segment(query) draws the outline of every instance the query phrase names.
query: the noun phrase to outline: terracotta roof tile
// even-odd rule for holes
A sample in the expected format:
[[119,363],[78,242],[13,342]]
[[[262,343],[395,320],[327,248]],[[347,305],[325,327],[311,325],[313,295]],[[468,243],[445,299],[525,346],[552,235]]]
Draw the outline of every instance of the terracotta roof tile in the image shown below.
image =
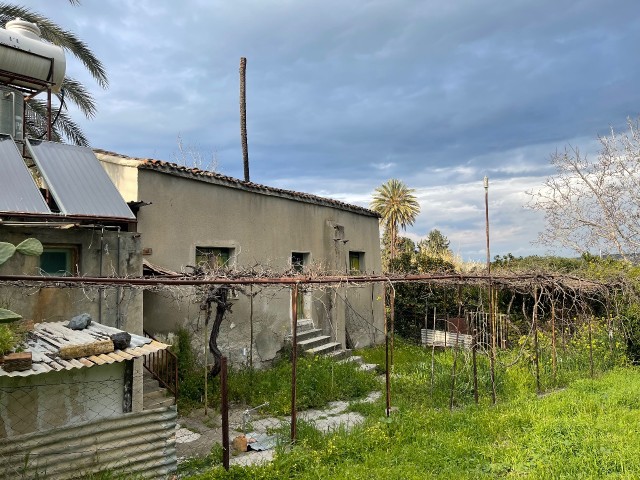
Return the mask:
[[214,172],[183,166],[173,163],[154,159],[130,157],[120,154],[95,148],[94,152],[120,158],[139,161],[138,169],[146,169],[217,184],[252,192],[280,197],[340,209],[378,218],[379,214],[369,209],[339,201],[306,193],[272,187],[242,180]]

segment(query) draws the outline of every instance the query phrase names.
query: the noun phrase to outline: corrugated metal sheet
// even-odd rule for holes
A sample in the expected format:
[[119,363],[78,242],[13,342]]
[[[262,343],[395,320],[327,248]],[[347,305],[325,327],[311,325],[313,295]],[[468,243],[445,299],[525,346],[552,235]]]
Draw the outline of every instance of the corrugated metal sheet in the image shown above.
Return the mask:
[[32,177],[18,149],[10,135],[0,134],[0,212],[36,213],[47,214],[51,213]]
[[458,346],[469,349],[472,347],[472,342],[473,340],[471,335],[445,331],[428,329],[422,329],[421,334],[422,346],[454,347]]
[[177,459],[176,455],[175,438],[177,412],[174,406],[134,413],[74,426],[48,430],[0,440],[0,478],[45,478],[51,480],[64,480],[72,478],[84,478],[95,472],[108,471],[124,474],[129,477],[166,478],[176,471]]
[[27,143],[34,159],[62,213],[69,215],[88,215],[109,218],[125,218],[134,220],[135,217],[110,179],[93,152],[90,148],[39,140],[29,139]]
[[167,348],[169,346],[146,337],[131,334],[131,341],[128,348],[109,353],[67,360],[63,360],[59,355],[59,349],[64,346],[71,346],[86,345],[102,340],[108,340],[112,334],[122,332],[121,330],[94,322],[84,330],[72,330],[64,326],[69,322],[45,322],[36,324],[33,331],[29,335],[25,352],[32,352],[32,369],[24,371],[6,372],[0,367],[0,377],[22,377],[40,374],[52,371],[69,370],[76,368],[82,368],[114,363],[141,357]]

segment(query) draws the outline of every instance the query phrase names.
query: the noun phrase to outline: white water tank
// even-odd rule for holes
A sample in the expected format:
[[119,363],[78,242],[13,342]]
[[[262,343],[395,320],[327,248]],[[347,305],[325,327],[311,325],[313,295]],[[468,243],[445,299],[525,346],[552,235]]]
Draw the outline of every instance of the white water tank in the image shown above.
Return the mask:
[[6,72],[0,72],[0,82],[9,83],[20,86],[36,89],[43,89],[41,84],[22,78],[11,78],[8,72],[46,82],[52,82],[52,90],[55,94],[59,92],[65,75],[66,63],[64,52],[62,48],[45,41],[40,37],[40,30],[36,24],[18,18],[7,23],[4,29],[0,29],[0,69]]
[[21,91],[2,86],[0,86],[0,133],[10,134],[15,140],[23,140],[23,134],[24,104],[23,95]]

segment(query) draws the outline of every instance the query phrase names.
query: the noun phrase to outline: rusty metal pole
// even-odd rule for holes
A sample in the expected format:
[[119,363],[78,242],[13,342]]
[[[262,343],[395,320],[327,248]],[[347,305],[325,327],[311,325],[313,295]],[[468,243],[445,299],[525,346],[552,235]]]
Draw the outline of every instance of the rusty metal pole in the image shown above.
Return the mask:
[[389,330],[390,338],[390,362],[392,369],[394,364],[394,331],[395,309],[395,289],[392,283],[391,285],[390,296],[390,326]]
[[209,356],[208,348],[207,329],[206,322],[203,322],[203,334],[204,356],[204,415],[207,416],[208,414],[208,354]]
[[389,334],[387,317],[386,312],[386,284],[384,284],[383,289],[383,300],[384,322],[385,346],[385,382],[386,404],[386,416],[388,417],[390,414],[391,405],[390,386],[390,375],[389,352]]
[[292,297],[292,367],[291,390],[291,443],[295,443],[297,435],[296,427],[297,419],[296,408],[297,398],[296,400],[297,392],[296,386],[297,372],[297,309],[298,287],[298,283],[293,284]]
[[485,200],[485,216],[486,232],[487,274],[489,278],[488,290],[489,304],[489,310],[491,329],[490,371],[492,388],[492,403],[495,404],[497,400],[495,371],[496,351],[496,336],[495,319],[493,307],[493,297],[491,275],[490,246],[489,221],[488,196],[489,179],[486,175],[484,178]]
[[541,386],[540,377],[539,354],[538,327],[538,323],[537,319],[538,313],[538,292],[537,287],[534,287],[534,303],[532,315],[532,325],[534,333],[533,342],[534,340],[534,359],[535,363],[536,383],[536,389],[538,394],[542,393]]
[[473,385],[474,399],[475,405],[479,403],[478,381],[477,372],[477,343],[478,339],[477,330],[477,318],[475,318],[473,325],[472,350],[472,356],[473,378]]
[[222,428],[223,465],[225,470],[229,470],[229,423],[228,396],[228,391],[227,372],[228,374],[227,360],[227,356],[221,356],[221,370],[220,374],[221,388],[221,404]]

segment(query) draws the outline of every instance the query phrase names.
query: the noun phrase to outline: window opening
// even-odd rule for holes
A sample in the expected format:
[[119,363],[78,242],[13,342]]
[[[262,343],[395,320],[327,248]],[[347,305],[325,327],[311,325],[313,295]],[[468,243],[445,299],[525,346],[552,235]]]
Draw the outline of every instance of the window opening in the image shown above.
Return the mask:
[[197,245],[196,249],[195,262],[197,266],[205,266],[211,268],[220,268],[229,266],[229,262],[232,255],[232,250],[234,249],[221,247],[198,247]]
[[40,273],[44,275],[57,276],[71,276],[78,271],[78,246],[63,246],[43,245],[43,252],[39,257],[39,265]]
[[349,251],[349,274],[360,274],[364,272],[364,252],[357,252]]

